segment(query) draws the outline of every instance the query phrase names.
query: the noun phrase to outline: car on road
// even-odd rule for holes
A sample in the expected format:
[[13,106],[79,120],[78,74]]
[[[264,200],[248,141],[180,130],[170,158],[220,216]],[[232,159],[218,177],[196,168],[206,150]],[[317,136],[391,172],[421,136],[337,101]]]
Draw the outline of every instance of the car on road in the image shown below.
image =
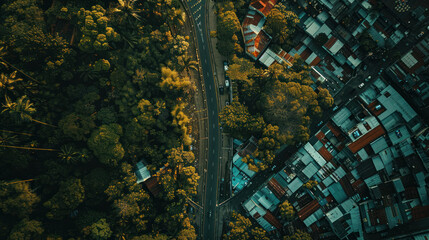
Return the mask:
[[227,60],[226,62],[225,60],[223,63],[224,67],[224,70],[227,71],[229,69],[228,64]]
[[365,83],[362,83],[357,86],[360,88],[364,87]]
[[371,76],[369,76],[364,80],[367,82],[369,82],[371,78]]
[[230,87],[230,78],[229,77],[225,77],[225,87],[228,88]]
[[219,92],[222,96],[224,93],[224,86],[219,86]]
[[367,66],[366,63],[363,67],[363,70],[366,71],[367,70]]
[[212,213],[211,209],[208,213],[208,217],[211,218],[212,217]]
[[324,122],[324,121],[320,121],[317,125],[319,128]]
[[226,106],[230,105],[230,104],[228,100],[225,102]]
[[335,112],[339,107],[340,106],[336,106],[331,110]]

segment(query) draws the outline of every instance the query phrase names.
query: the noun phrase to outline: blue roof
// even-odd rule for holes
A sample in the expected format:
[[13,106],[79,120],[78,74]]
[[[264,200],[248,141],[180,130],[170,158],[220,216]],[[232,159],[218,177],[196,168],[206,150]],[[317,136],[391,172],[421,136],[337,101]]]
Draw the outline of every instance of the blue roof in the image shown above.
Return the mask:
[[340,203],[341,203],[347,199],[347,195],[346,195],[344,190],[339,182],[337,182],[332,184],[327,188],[337,202]]

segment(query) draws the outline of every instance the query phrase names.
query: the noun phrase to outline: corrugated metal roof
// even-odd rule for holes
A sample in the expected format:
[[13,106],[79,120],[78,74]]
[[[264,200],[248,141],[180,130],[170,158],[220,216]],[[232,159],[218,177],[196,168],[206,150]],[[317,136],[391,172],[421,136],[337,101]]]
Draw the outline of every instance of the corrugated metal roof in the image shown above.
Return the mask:
[[388,134],[389,137],[393,145],[395,145],[409,138],[410,136],[410,135],[406,127],[407,126],[401,126]]
[[137,183],[141,183],[145,181],[151,177],[149,170],[147,168],[142,161],[139,161],[136,165],[135,176],[136,174],[137,179]]
[[398,193],[400,193],[404,191],[405,191],[405,189],[400,178],[397,178],[393,180],[393,182],[395,189]]
[[303,183],[297,176],[288,186],[289,190],[293,193],[300,188],[303,184]]
[[384,137],[381,137],[377,139],[371,143],[371,146],[375,154],[377,154],[383,150],[389,147],[388,146],[388,145]]
[[304,168],[302,172],[309,178],[310,178],[319,170],[316,167],[313,163],[308,164],[305,168]]
[[339,219],[343,216],[343,214],[339,208],[337,207],[335,208],[330,211],[326,213],[326,216],[329,222],[333,223]]
[[340,183],[336,182],[336,183],[331,184],[328,188],[329,191],[337,202],[340,203],[341,203],[347,199],[347,194],[346,196],[345,192]]
[[374,164],[376,170],[379,171],[385,168],[384,167],[384,166],[382,162],[381,157],[377,156],[373,158],[372,159],[372,160]]
[[326,160],[318,153],[310,143],[308,143],[304,145],[304,148],[308,154],[312,157],[319,166],[322,167],[326,164]]
[[379,102],[381,102],[386,109],[387,110],[378,116],[381,120],[387,117],[391,114],[396,111],[400,112],[405,121],[408,122],[412,119],[418,115],[405,100],[391,85],[389,85],[382,91],[380,96],[377,98]]

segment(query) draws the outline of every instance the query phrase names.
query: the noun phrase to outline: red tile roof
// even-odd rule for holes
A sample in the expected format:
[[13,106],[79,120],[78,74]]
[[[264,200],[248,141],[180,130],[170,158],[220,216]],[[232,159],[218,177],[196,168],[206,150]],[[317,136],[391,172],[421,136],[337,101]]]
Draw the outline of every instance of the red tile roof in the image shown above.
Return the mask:
[[389,35],[385,30],[386,29],[383,29],[376,21],[373,25],[374,27],[377,31],[382,33],[388,38],[390,37],[390,33]]
[[343,137],[341,130],[330,121],[327,124],[327,126],[336,137],[340,140],[341,140],[340,137],[343,139],[344,139],[344,135]]
[[268,16],[268,15],[271,10],[275,5],[277,1],[278,0],[258,0],[254,1],[251,1],[253,2],[249,5],[254,8],[264,15],[265,17]]
[[300,55],[303,60],[305,61],[312,53],[312,51],[308,48],[306,48]]
[[318,209],[320,208],[320,205],[318,201],[317,200],[313,200],[298,212],[298,216],[302,221],[304,220],[312,214]]
[[342,178],[339,182],[348,197],[351,197],[356,194],[355,193],[352,186],[349,181],[348,178]]
[[314,66],[320,63],[321,60],[320,57],[317,56],[309,65],[312,66]]
[[386,213],[384,208],[382,209],[370,209],[368,212],[372,227],[373,226],[379,225],[383,225],[387,224],[387,218]]
[[282,227],[282,226],[276,217],[268,210],[267,210],[266,214],[262,217],[273,226],[278,229],[281,229]]
[[351,184],[354,190],[357,191],[364,182],[362,179],[359,179],[357,180],[353,183]]
[[321,156],[326,160],[329,161],[333,159],[333,157],[331,153],[324,147],[323,147],[318,150],[318,151]]
[[386,110],[382,105],[381,109],[377,110],[374,108],[378,105],[380,105],[380,102],[377,100],[374,101],[367,106],[367,107],[373,115],[378,116]]
[[280,199],[284,196],[286,192],[284,188],[278,183],[276,179],[272,178],[268,183],[268,187],[274,194],[278,199]]
[[263,16],[258,13],[257,13],[253,15],[251,14],[247,14],[244,20],[242,25],[243,27],[244,28],[250,25],[254,25],[256,26],[260,22],[263,17]]
[[160,193],[162,189],[160,185],[156,176],[153,176],[144,182],[144,183],[148,189],[152,194],[153,196],[157,197]]
[[328,49],[329,49],[334,45],[337,40],[337,38],[333,37],[332,37],[323,45]]
[[316,134],[316,138],[320,140],[324,139],[326,137],[324,133],[321,131],[320,131]]
[[417,206],[411,209],[411,214],[413,219],[416,220],[427,218],[429,217],[429,206]]
[[376,139],[386,133],[381,125],[379,125],[372,130],[367,133],[366,134],[355,141],[348,145],[349,149],[354,153],[358,152],[361,149]]

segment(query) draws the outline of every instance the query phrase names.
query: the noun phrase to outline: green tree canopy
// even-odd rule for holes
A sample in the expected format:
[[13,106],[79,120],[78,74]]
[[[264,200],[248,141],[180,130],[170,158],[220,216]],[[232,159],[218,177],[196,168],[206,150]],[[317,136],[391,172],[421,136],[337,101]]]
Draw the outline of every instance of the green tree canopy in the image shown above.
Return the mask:
[[273,38],[275,42],[282,44],[286,43],[288,39],[294,32],[296,24],[299,23],[299,19],[297,15],[293,11],[289,11],[282,3],[277,3],[275,7],[271,10],[267,17],[267,20],[265,24],[264,28]]
[[68,215],[74,210],[83,202],[85,195],[85,191],[80,179],[69,179],[60,183],[58,192],[51,198],[42,205],[48,209],[47,217],[51,219],[61,219],[67,215]]
[[44,230],[40,221],[34,220],[29,220],[28,218],[24,218],[24,219],[14,226],[9,235],[9,236],[8,240],[31,240],[40,238]]
[[221,121],[221,125],[225,130],[227,132],[236,137],[243,138],[249,137],[256,132],[260,132],[264,125],[264,120],[260,117],[255,117],[250,114],[246,106],[245,106],[238,101],[236,98],[231,104],[222,109],[219,115]]
[[288,200],[285,200],[284,202],[279,205],[279,212],[282,217],[283,218],[288,220],[292,220],[295,214],[295,212],[292,205],[290,204]]
[[119,139],[122,134],[122,127],[118,124],[101,125],[98,129],[93,131],[93,132],[88,140],[88,144],[89,148],[93,151],[94,155],[99,159],[101,163],[112,166],[117,166],[119,161],[123,158],[124,154],[124,150],[119,140]]
[[334,101],[333,97],[331,95],[327,89],[323,88],[319,88],[319,92],[317,96],[318,101],[320,104],[320,106],[326,109],[331,107],[333,105]]
[[86,10],[82,7],[77,14],[78,20],[78,24],[82,33],[82,36],[80,40],[79,45],[80,50],[87,52],[101,51],[106,50],[110,48],[109,42],[119,41],[120,37],[118,33],[113,30],[113,28],[108,26],[109,19],[105,15],[106,12],[104,8],[99,5],[91,6],[91,10]]
[[267,94],[265,101],[266,105],[266,110],[264,114],[265,119],[270,123],[278,125],[282,134],[286,134],[288,139],[290,135],[294,136],[296,141],[308,141],[308,129],[309,119],[308,114],[314,114],[313,109],[318,106],[317,95],[311,87],[294,82],[290,82],[286,83],[282,82],[277,82],[271,92]]
[[110,227],[105,218],[102,218],[97,222],[91,225],[91,236],[92,238],[97,240],[108,239],[111,237],[112,233]]
[[288,236],[284,236],[283,240],[312,240],[312,239],[309,233],[304,232],[300,230],[298,230],[292,235]]
[[0,210],[5,214],[7,214],[21,218],[28,216],[33,210],[34,206],[41,200],[35,193],[33,193],[30,187],[29,182],[19,182],[19,180],[14,180],[13,183],[9,183],[3,182],[0,183]]

